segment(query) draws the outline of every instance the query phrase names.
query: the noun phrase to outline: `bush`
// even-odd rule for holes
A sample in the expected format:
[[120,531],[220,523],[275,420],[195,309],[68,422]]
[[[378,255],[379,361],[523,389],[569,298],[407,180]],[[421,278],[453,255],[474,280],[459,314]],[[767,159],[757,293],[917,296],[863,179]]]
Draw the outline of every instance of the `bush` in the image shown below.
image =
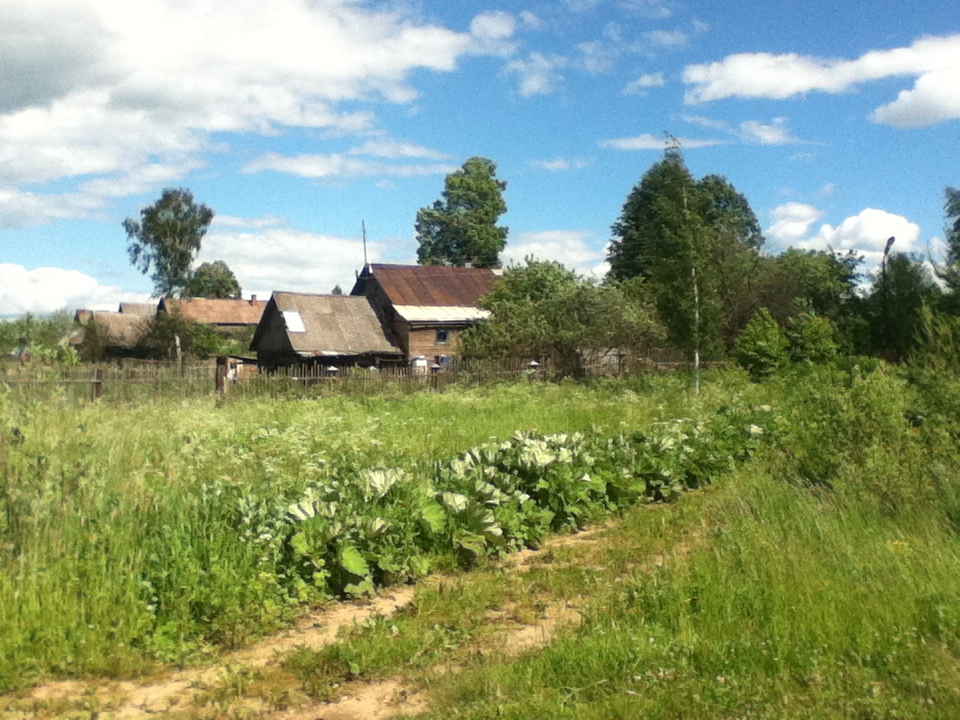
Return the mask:
[[737,362],[747,370],[754,380],[760,380],[769,376],[786,362],[788,358],[787,348],[788,344],[785,334],[766,308],[762,308],[749,322],[738,339],[736,350]]
[[804,312],[791,319],[789,328],[786,334],[789,344],[790,359],[795,362],[816,363],[823,363],[831,360],[836,356],[838,348],[835,338],[835,330],[831,321],[827,318],[808,312]]

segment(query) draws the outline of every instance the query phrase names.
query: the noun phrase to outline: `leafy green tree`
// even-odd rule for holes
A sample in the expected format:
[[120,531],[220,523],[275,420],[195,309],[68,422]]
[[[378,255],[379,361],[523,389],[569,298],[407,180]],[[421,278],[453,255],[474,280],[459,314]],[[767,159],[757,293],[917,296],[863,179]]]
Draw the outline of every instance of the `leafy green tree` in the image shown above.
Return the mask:
[[237,299],[241,298],[241,288],[236,277],[224,261],[203,262],[195,271],[190,274],[184,294],[189,297],[200,298],[214,298]]
[[498,218],[508,209],[502,196],[507,184],[496,177],[496,164],[486,158],[472,157],[460,169],[446,177],[442,200],[438,200],[431,206],[421,208],[417,214],[415,227],[418,244],[418,262],[423,265],[471,266],[484,268],[500,266],[499,255],[505,246],[508,228],[497,225]]
[[200,249],[202,239],[214,217],[214,211],[202,204],[196,204],[192,193],[187,189],[166,189],[162,191],[161,197],[155,204],[142,208],[139,222],[129,217],[122,224],[129,241],[128,250],[131,263],[145,274],[149,272],[157,296],[181,296],[187,289],[191,275],[190,269],[193,261]]
[[943,262],[934,263],[934,272],[948,287],[951,297],[948,304],[950,311],[956,313],[960,308],[960,302],[957,298],[960,293],[960,189],[948,187],[945,190],[945,201],[944,208],[946,220],[945,231],[946,250]]
[[135,347],[134,354],[140,357],[157,360],[176,360],[178,348],[181,355],[198,359],[202,359],[228,351],[226,339],[211,325],[192,321],[185,318],[178,312],[158,313],[150,319],[146,331]]
[[884,266],[875,273],[872,289],[864,303],[866,318],[870,327],[871,352],[896,360],[905,360],[917,346],[921,339],[923,324],[923,307],[937,307],[942,291],[921,258],[902,253],[895,253],[888,258]]
[[649,169],[627,197],[620,216],[611,228],[613,236],[609,249],[610,277],[618,281],[638,276],[646,279],[655,298],[658,311],[674,343],[690,351],[700,349],[709,354],[719,354],[732,347],[735,338],[754,310],[750,285],[759,261],[759,249],[763,241],[758,221],[745,198],[724,178],[712,175],[696,182],[687,168],[678,147],[667,149],[662,160]]
[[655,312],[642,279],[602,285],[582,278],[556,262],[528,260],[524,266],[509,269],[490,294],[481,300],[480,305],[491,312],[490,319],[464,333],[464,353],[465,357],[528,359],[546,361],[565,376],[578,374],[585,363],[614,351],[641,352],[661,342],[663,334],[655,318]]
[[749,322],[738,339],[736,347],[736,356],[740,365],[746,369],[754,380],[760,380],[770,376],[788,360],[788,341],[782,329],[766,308],[762,308]]
[[838,348],[835,337],[835,328],[829,319],[808,311],[804,311],[792,318],[786,331],[786,336],[788,341],[790,358],[793,362],[804,363],[825,363],[837,356]]

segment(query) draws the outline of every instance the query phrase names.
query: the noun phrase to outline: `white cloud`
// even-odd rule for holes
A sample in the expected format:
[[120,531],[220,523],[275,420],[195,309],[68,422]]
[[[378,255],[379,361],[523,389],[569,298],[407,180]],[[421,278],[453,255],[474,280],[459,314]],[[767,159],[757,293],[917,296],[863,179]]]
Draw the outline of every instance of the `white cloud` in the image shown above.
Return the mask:
[[530,11],[523,11],[519,14],[518,19],[523,27],[533,29],[539,29],[543,24],[543,23],[539,16]]
[[144,301],[149,297],[144,293],[130,293],[118,287],[101,285],[97,279],[78,271],[51,267],[28,269],[20,265],[0,264],[0,315],[19,315],[29,312],[37,314],[48,313],[63,309],[74,310],[80,308],[116,310],[120,301]]
[[[205,238],[197,263],[225,258],[245,292],[267,298],[273,290],[282,290],[317,293],[328,293],[338,283],[345,292],[349,292],[356,271],[363,266],[363,246],[361,237],[347,238],[317,234],[282,226],[264,228],[256,232],[229,232],[212,230]],[[385,248],[383,242],[367,241],[367,257],[372,262],[379,260]]]
[[743,121],[735,128],[726,122],[696,115],[685,115],[681,118],[686,122],[710,129],[721,131],[748,144],[775,145],[802,143],[803,141],[793,135],[788,126],[788,119],[784,117],[773,118],[772,122],[766,123],[756,120]]
[[764,145],[778,145],[800,142],[792,134],[787,126],[787,118],[780,117],[774,119],[772,123],[766,124],[756,121],[746,121],[739,124],[740,135],[745,142]]
[[876,110],[873,117],[875,121],[902,127],[917,127],[960,118],[960,102],[955,91],[960,77],[960,35],[921,38],[909,46],[880,51],[871,51],[853,60],[828,59],[796,54],[744,53],[731,55],[718,62],[686,66],[682,79],[689,86],[685,98],[688,104],[704,103],[731,97],[783,99],[810,92],[842,93],[851,91],[863,83],[894,77],[917,77],[913,90],[901,92],[897,100]]
[[587,241],[591,236],[590,232],[574,230],[550,230],[544,231],[522,233],[508,243],[501,256],[505,264],[521,264],[527,256],[531,256],[538,260],[550,260],[560,262],[566,267],[580,273],[600,277],[606,274],[608,268],[605,259],[605,250],[592,247]]
[[327,178],[348,179],[383,176],[406,177],[429,175],[448,174],[456,170],[455,166],[444,164],[419,165],[413,164],[391,164],[376,160],[370,160],[342,154],[316,154],[293,156],[285,156],[275,153],[268,153],[253,161],[243,168],[244,173],[251,174],[267,171],[283,172],[306,178]]
[[628,84],[623,90],[623,95],[643,95],[647,89],[661,87],[665,86],[666,82],[664,72],[658,72],[642,75],[636,80]]
[[[85,208],[178,179],[191,169],[204,165],[206,155],[217,150],[214,133],[241,132],[271,136],[293,128],[320,128],[347,133],[367,132],[377,124],[374,114],[355,105],[375,102],[408,103],[418,97],[411,76],[422,69],[449,73],[465,53],[502,52],[516,22],[508,13],[485,13],[475,17],[471,35],[428,24],[399,9],[379,10],[354,0],[274,0],[268,4],[251,0],[214,0],[193,4],[175,0],[140,0],[134,4],[107,0],[3,0],[0,7],[0,184],[23,194],[25,184],[51,183],[71,178],[83,183],[74,205],[64,204],[65,212],[85,217]],[[18,214],[23,225],[50,221],[41,198],[38,212]]]
[[773,223],[766,231],[766,236],[779,244],[786,247],[793,245],[806,237],[812,225],[824,216],[824,212],[813,206],[797,202],[789,202],[776,208],[771,212]]
[[917,245],[921,232],[919,226],[902,216],[878,209],[866,208],[857,215],[846,218],[837,228],[825,223],[816,236],[795,244],[803,249],[823,250],[831,247],[834,251],[847,251],[852,250],[864,256],[866,263],[871,266],[880,262],[887,240],[892,236],[896,238],[894,249],[898,252],[913,252],[920,249]]
[[564,171],[574,169],[582,169],[590,165],[589,161],[585,160],[572,160],[564,158],[555,158],[550,160],[537,160],[530,163],[534,166],[547,171]]
[[510,41],[517,29],[517,20],[512,14],[502,11],[490,11],[478,15],[471,21],[470,32],[474,39],[473,51],[484,54],[509,55],[516,51],[517,44]]
[[519,75],[520,79],[519,93],[526,98],[535,95],[553,94],[562,78],[558,70],[567,66],[569,62],[563,57],[536,52],[531,54],[525,59],[517,59],[507,64],[507,71]]
[[901,91],[895,101],[877,108],[872,117],[876,122],[902,128],[922,127],[960,118],[960,62],[951,69],[930,72],[920,77],[912,90]]
[[599,140],[600,148],[618,150],[663,150],[675,141],[679,142],[680,146],[685,149],[692,149],[722,144],[721,140],[685,138],[677,138],[669,140],[648,133],[639,136]]
[[349,155],[364,155],[376,157],[393,159],[402,158],[419,158],[439,160],[448,159],[447,155],[439,151],[416,144],[386,139],[375,139],[366,141],[362,146],[351,149]]

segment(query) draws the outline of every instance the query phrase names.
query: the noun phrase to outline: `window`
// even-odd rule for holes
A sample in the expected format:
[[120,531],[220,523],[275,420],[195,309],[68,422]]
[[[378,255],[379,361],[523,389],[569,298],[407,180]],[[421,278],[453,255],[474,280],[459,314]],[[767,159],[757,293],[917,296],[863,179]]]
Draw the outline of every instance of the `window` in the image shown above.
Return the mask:
[[436,329],[436,334],[435,345],[445,345],[449,343],[449,331],[446,329]]

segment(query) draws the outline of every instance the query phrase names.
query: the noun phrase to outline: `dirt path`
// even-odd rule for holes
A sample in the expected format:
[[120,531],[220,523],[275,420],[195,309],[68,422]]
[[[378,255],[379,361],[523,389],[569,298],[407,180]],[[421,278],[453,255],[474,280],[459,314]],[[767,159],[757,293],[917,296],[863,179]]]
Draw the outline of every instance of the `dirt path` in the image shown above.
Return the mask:
[[[231,695],[223,689],[240,683],[246,674],[279,666],[284,656],[299,648],[318,649],[335,643],[341,630],[377,616],[390,616],[415,600],[415,587],[407,586],[388,589],[368,603],[334,603],[303,617],[290,629],[242,650],[224,656],[216,665],[176,672],[154,682],[98,682],[68,681],[38,685],[21,700],[4,706],[4,698],[0,698],[0,720],[25,720],[29,718],[90,718],[126,720],[167,717],[194,719],[237,717],[270,720],[384,720],[398,714],[414,715],[428,708],[427,698],[396,679],[349,682],[341,690],[341,697],[330,703],[305,703],[289,709],[275,710],[278,704],[244,696],[240,689]],[[581,623],[582,617],[575,599],[546,599],[535,618],[517,619],[509,605],[487,615],[492,626],[497,628],[497,651],[506,658],[550,644],[557,634]],[[605,532],[616,526],[612,522],[579,533],[549,539],[540,549],[517,552],[500,561],[510,574],[523,575],[545,561],[560,569],[571,563],[557,563],[552,553],[563,548],[575,548],[580,561],[602,563],[603,547],[599,544]],[[638,569],[664,563],[665,557],[638,558]],[[439,583],[447,579],[434,576],[424,582]]]

